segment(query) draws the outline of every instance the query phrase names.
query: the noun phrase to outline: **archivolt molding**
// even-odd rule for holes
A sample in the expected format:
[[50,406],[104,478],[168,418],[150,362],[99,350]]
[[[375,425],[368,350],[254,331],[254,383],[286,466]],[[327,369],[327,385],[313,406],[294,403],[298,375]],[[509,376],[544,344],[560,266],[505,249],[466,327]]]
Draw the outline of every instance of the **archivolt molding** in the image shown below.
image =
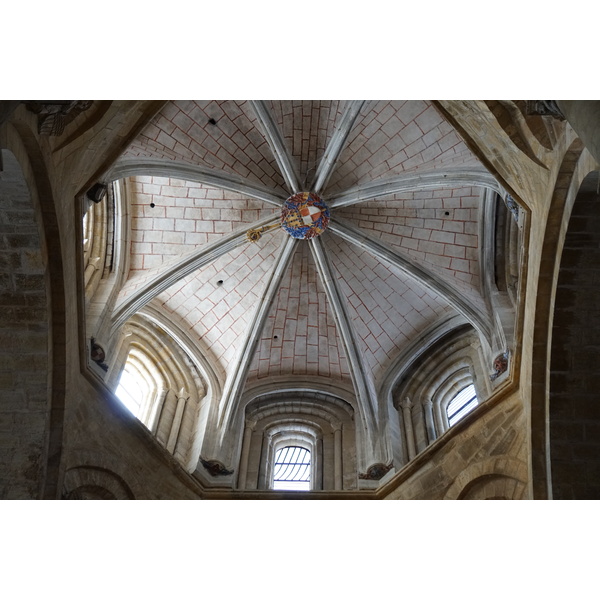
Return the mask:
[[339,489],[356,487],[357,475],[355,456],[355,435],[354,410],[347,402],[329,394],[304,392],[289,393],[277,392],[256,397],[246,406],[243,445],[241,451],[238,485],[241,489],[267,489],[272,476],[273,457],[276,450],[286,444],[296,444],[311,450],[313,489]]
[[246,408],[246,419],[252,421],[258,421],[274,415],[283,415],[290,419],[290,413],[320,416],[323,420],[328,421],[332,425],[342,419],[354,419],[354,409],[346,402],[332,395],[314,392],[304,393],[277,393],[255,398]]
[[459,391],[473,383],[480,403],[487,399],[487,388],[483,388],[481,383],[484,378],[478,365],[479,341],[474,330],[468,326],[462,326],[437,339],[435,345],[415,358],[405,370],[392,391],[393,397],[390,415],[397,414],[396,419],[400,422],[396,436],[401,438],[403,455],[398,457],[402,463],[407,463],[450,428],[446,412],[447,405]]
[[358,408],[354,390],[351,385],[344,385],[338,382],[333,385],[327,377],[319,376],[312,376],[309,383],[305,378],[283,377],[272,378],[266,383],[256,383],[246,388],[240,399],[238,411],[244,411],[249,404],[259,397],[268,397],[279,394],[290,396],[290,395],[317,394],[332,398],[336,397],[350,405],[356,413]]
[[170,337],[174,339],[177,343],[191,359],[207,381],[212,396],[216,398],[220,397],[225,380],[226,374],[216,358],[212,357],[209,348],[202,347],[201,340],[192,340],[190,336],[183,328],[173,321],[172,316],[168,316],[157,306],[151,303],[146,305],[137,314],[144,317],[149,320],[154,322],[161,328],[165,330]]
[[160,443],[170,452],[190,471],[195,468],[199,456],[201,439],[203,432],[200,423],[202,413],[208,411],[206,396],[211,394],[201,375],[183,349],[156,324],[140,315],[135,315],[123,329],[112,360],[108,385],[113,389],[117,386],[119,376],[131,351],[152,371],[156,372],[158,379],[152,387],[154,396],[145,424]]

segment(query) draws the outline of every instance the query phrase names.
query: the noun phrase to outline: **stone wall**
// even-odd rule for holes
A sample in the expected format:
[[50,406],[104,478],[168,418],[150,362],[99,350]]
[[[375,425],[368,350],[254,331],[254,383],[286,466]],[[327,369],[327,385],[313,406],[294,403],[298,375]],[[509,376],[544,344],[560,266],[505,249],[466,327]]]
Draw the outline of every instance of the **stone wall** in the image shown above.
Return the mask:
[[20,166],[12,153],[2,150],[0,162],[0,417],[0,498],[13,499],[36,498],[40,492],[45,466],[47,409],[48,405],[48,355],[49,335],[45,269],[34,206]]
[[480,499],[494,498],[519,499],[527,498],[527,444],[526,421],[520,397],[517,393],[492,400],[490,405],[483,404],[450,429],[380,490],[386,499],[457,499],[461,498]]
[[[600,360],[600,227],[599,195],[595,191],[580,193],[575,201],[563,250],[556,295],[552,340],[550,387],[550,452],[553,498],[558,499],[590,499],[600,497],[600,407],[596,369]],[[599,172],[591,176],[591,184],[597,183]]]

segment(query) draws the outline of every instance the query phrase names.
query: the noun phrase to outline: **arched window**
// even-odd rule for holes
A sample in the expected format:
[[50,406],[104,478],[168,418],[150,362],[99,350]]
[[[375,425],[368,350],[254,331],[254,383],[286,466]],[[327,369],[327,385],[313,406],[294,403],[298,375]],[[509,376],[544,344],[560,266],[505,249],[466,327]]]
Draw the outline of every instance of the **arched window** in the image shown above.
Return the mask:
[[447,414],[449,426],[452,426],[462,419],[462,418],[476,407],[478,403],[474,385],[471,384],[459,392],[447,405]]
[[115,394],[130,411],[136,417],[151,430],[156,416],[157,404],[165,387],[162,377],[147,355],[139,349],[133,348],[129,353],[122,372]]
[[307,449],[297,446],[286,446],[277,450],[275,454],[272,489],[277,490],[300,490],[307,491],[311,489],[311,452]]

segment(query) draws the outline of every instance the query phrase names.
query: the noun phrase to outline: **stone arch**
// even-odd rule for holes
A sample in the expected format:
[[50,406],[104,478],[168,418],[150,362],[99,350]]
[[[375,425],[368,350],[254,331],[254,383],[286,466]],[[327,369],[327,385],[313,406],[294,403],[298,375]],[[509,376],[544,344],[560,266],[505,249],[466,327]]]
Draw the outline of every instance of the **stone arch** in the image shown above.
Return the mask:
[[314,458],[314,489],[355,489],[357,480],[356,445],[354,410],[350,404],[340,398],[328,393],[312,391],[308,392],[279,392],[258,396],[246,406],[244,434],[241,452],[238,485],[242,489],[268,489],[273,456],[281,439],[301,439]]
[[527,465],[518,459],[503,457],[498,457],[484,460],[469,466],[458,475],[445,494],[444,499],[481,499],[495,497],[502,497],[512,499],[524,499],[527,488]]
[[111,389],[116,389],[122,371],[130,355],[152,379],[150,403],[142,421],[160,444],[177,458],[189,472],[194,471],[199,458],[203,428],[200,423],[205,421],[211,395],[209,387],[201,372],[182,347],[155,322],[141,314],[133,316],[122,329],[114,353],[107,383]]
[[600,312],[598,301],[600,290],[600,169],[588,174],[581,184],[573,205],[563,246],[557,281],[552,326],[548,416],[552,495],[553,499],[600,499],[600,406],[596,374],[600,358]]
[[[27,494],[50,499],[56,498],[60,492],[60,462],[62,451],[66,373],[66,348],[65,303],[62,252],[54,197],[45,162],[34,131],[34,121],[16,119],[10,124],[5,124],[0,132],[0,147],[5,162],[14,160],[19,172],[18,178],[27,197],[27,211],[31,210],[27,225],[20,224],[29,228],[28,235],[37,236],[40,260],[36,268],[39,272],[29,275],[8,269],[14,274],[13,285],[20,278],[20,284],[30,287],[37,277],[40,292],[42,284],[45,292],[45,302],[35,306],[30,299],[29,311],[33,308],[47,310],[43,318],[38,313],[39,322],[30,324],[28,331],[33,332],[39,327],[46,332],[45,350],[46,358],[44,374],[46,382],[43,402],[40,395],[29,407],[34,410],[44,410],[46,419],[44,439],[41,451],[35,450],[29,454],[31,468],[26,469],[26,477],[37,479],[37,490],[33,494],[31,486]],[[19,355],[14,351],[17,346],[12,346],[13,358]],[[26,294],[34,290],[21,289]],[[21,303],[22,308],[27,309],[27,303]],[[38,369],[37,378],[42,373]]]
[[134,495],[128,485],[119,475],[108,469],[97,466],[80,465],[66,470],[64,481],[63,499],[91,500],[98,499],[134,499]]
[[462,500],[508,500],[513,499],[517,500],[522,499],[526,487],[525,483],[514,478],[503,475],[490,474],[482,476],[470,482],[461,492],[457,499]]
[[[520,110],[513,102],[505,101],[486,101],[485,103],[496,118],[499,124],[505,132],[510,138],[514,145],[530,159],[538,165],[543,166],[542,162],[538,157],[543,151],[551,149],[543,145],[539,137],[533,134]],[[538,126],[535,131],[539,134],[541,132]]]
[[554,191],[551,199],[542,246],[541,262],[536,295],[531,382],[531,479],[534,499],[547,499],[552,497],[548,435],[548,375],[550,367],[550,348],[555,292],[564,240],[573,204],[582,181],[596,166],[595,161],[585,149],[580,139],[576,137],[566,152],[558,172]]
[[404,462],[408,462],[449,429],[446,407],[456,394],[469,385],[474,384],[479,402],[485,401],[490,392],[483,370],[480,343],[476,331],[469,325],[462,324],[447,332],[405,367],[401,378],[393,389],[393,401],[403,434],[402,438]]

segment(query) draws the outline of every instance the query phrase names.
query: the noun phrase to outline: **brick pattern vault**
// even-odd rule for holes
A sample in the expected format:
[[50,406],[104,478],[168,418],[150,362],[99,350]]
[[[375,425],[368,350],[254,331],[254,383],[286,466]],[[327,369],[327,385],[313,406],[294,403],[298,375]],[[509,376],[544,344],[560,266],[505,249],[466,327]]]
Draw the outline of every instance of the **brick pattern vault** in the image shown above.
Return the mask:
[[[107,172],[105,179],[119,185],[120,194],[113,194],[115,218],[121,221],[109,246],[114,249],[112,287],[99,286],[110,307],[87,334],[101,340],[114,373],[124,365],[110,362],[110,350],[122,345],[122,328],[139,313],[150,310],[182,347],[189,348],[206,379],[215,379],[190,445],[197,453],[196,464],[222,465],[221,480],[234,482],[243,439],[244,411],[253,389],[266,385],[273,392],[292,388],[295,395],[318,393],[336,387],[355,412],[357,473],[365,473],[374,465],[387,465],[394,455],[387,437],[385,387],[424,335],[456,320],[474,326],[484,362],[505,349],[507,334],[495,316],[480,264],[492,241],[483,221],[487,196],[505,193],[433,103],[417,101],[377,102],[304,101],[300,102],[180,101],[166,103]],[[317,239],[293,239],[280,226],[281,208],[288,197],[303,191],[318,193],[330,209],[331,224]]]

